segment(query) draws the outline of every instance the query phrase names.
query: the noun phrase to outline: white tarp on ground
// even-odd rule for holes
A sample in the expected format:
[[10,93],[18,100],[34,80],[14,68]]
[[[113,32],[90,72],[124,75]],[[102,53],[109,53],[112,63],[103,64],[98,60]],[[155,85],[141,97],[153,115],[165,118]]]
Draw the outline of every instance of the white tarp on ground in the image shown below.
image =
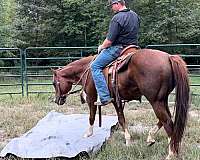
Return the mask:
[[94,128],[94,132],[93,136],[87,138],[83,138],[84,133],[88,127],[88,114],[81,114],[65,115],[61,113],[54,112],[52,111],[46,116],[37,123],[37,125],[22,136],[21,137],[12,139],[1,152],[0,155],[1,157],[5,157],[8,153],[13,154],[19,157],[24,158],[41,158],[62,157],[66,157],[70,158],[75,156],[84,151],[88,152],[92,152],[97,150],[101,147],[105,140],[109,138],[111,130],[111,126],[115,125],[117,122],[117,116],[102,116],[102,127],[98,127],[98,117],[96,117]]

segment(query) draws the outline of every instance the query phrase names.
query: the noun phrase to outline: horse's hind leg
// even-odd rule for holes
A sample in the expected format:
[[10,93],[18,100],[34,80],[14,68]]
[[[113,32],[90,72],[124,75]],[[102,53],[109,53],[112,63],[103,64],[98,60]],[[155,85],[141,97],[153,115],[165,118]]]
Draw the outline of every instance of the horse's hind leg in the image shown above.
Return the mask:
[[[163,125],[161,121],[159,119],[159,122],[151,129],[150,130],[148,134],[147,141],[148,146],[150,146],[154,144],[155,142],[155,137],[158,132]],[[171,114],[169,109],[167,100],[166,99],[165,104],[166,110],[169,116],[171,117]]]
[[[163,125],[161,121],[159,119],[159,122],[152,128],[150,130],[148,134],[147,140],[148,146],[150,146],[154,144],[155,142],[155,137],[158,132]],[[171,113],[170,113],[168,105],[166,105],[166,109],[168,113],[170,116],[171,118]]]
[[151,128],[148,134],[147,141],[147,145],[150,146],[154,144],[155,142],[155,137],[158,132],[162,126],[163,126],[161,121],[160,121],[152,128]]
[[131,143],[131,137],[128,130],[128,126],[125,120],[123,109],[122,107],[118,107],[116,103],[114,101],[113,105],[114,104],[118,117],[119,124],[121,125],[125,135],[126,145],[127,146],[129,146]]
[[[168,107],[167,100],[165,101],[155,101],[152,105],[155,113],[157,117],[162,124],[168,136],[169,144],[170,142],[170,140],[173,133],[173,121],[172,121],[170,112]],[[169,151],[168,155],[166,159],[168,160],[172,158],[173,156],[174,158],[174,152],[173,154],[170,144],[169,147]]]

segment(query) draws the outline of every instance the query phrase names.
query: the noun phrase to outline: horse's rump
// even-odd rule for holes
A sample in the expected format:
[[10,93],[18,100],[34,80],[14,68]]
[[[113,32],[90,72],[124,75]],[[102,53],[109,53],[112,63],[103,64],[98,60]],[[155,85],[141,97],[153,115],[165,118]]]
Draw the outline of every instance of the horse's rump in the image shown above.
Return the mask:
[[[166,93],[162,92],[160,96],[163,96],[163,94],[167,95],[167,93],[172,91],[173,87],[172,85],[173,83],[173,78],[172,74],[173,74],[171,66],[169,59],[169,54],[160,51],[145,49],[141,49],[136,52],[131,56],[129,60],[128,67],[118,74],[118,80],[119,84],[117,85],[119,88],[120,94],[122,98],[128,97],[128,100],[134,100],[134,99],[138,100],[141,95],[144,95],[149,98],[153,99],[153,97],[156,97],[158,92],[161,88],[160,89],[161,86],[164,91],[166,88]],[[133,99],[131,97],[132,95]]]

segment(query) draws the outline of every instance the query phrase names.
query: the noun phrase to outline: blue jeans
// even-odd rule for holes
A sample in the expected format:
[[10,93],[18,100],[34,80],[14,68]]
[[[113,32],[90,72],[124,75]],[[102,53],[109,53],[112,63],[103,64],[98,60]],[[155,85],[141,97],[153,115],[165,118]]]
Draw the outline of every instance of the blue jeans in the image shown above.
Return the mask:
[[99,55],[97,55],[96,59],[92,62],[90,66],[91,68],[92,75],[95,85],[97,92],[100,98],[100,101],[103,103],[111,99],[110,93],[107,85],[105,77],[103,74],[103,69],[109,64],[120,56],[120,53],[122,49],[120,46],[112,46],[108,48],[102,50]]

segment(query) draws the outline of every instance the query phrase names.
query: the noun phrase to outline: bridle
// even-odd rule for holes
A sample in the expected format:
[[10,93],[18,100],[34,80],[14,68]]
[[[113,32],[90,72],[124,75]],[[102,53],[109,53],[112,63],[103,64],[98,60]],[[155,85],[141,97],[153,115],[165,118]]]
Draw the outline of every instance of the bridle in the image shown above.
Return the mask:
[[[83,87],[85,87],[89,72],[89,67],[87,67],[83,74],[81,76],[77,83],[75,85],[70,92],[69,92],[65,94],[61,94],[60,82],[58,80],[54,80],[53,83],[53,85],[57,88],[58,94],[60,96],[56,96],[56,100],[57,98],[59,103],[62,99],[63,102],[69,95],[79,92],[85,88]],[[87,72],[86,79],[83,86],[79,89],[75,90],[75,89],[83,78],[83,77]]]
[[[87,67],[77,82],[70,92],[69,92],[65,94],[61,94],[60,82],[58,80],[54,80],[53,83],[53,85],[57,87],[58,91],[60,96],[56,96],[56,100],[58,97],[58,100],[59,104],[61,100],[64,101],[65,101],[65,100],[69,95],[79,92],[85,88],[89,73],[90,65],[94,60],[96,57],[97,56],[94,56],[90,63],[89,63]],[[81,81],[83,78],[86,73],[86,77],[83,85],[80,89],[75,90],[75,89]]]
[[66,94],[61,94],[60,83],[59,81],[55,80],[54,79],[53,84],[57,89],[57,91],[60,93],[57,95],[60,95],[55,97],[57,100],[58,98],[58,101],[59,105],[61,101],[65,101],[65,100],[67,96]]

